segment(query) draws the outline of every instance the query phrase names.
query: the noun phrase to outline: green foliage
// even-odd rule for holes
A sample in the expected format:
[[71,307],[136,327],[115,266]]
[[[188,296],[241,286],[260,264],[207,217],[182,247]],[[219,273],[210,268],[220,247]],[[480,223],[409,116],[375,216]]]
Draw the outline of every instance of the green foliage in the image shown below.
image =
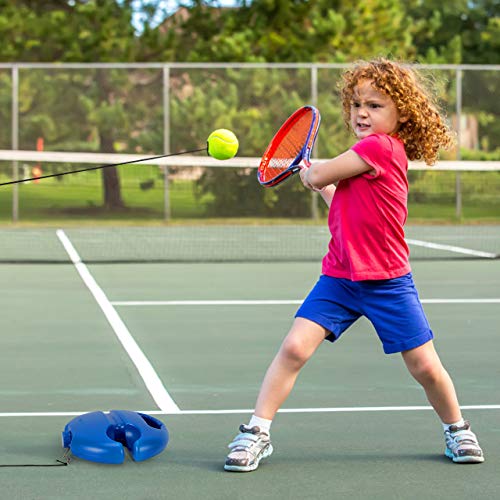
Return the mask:
[[462,149],[461,152],[461,159],[471,161],[500,161],[500,148],[495,149],[497,150],[489,151]]
[[[20,78],[21,146],[32,150],[37,137],[45,137],[46,149],[70,149],[87,150],[98,149],[104,152],[115,152],[115,144],[128,144],[128,136],[133,135],[131,107],[126,104],[133,96],[135,88],[142,84],[123,76],[126,71],[102,72],[70,72],[33,70]],[[0,5],[0,34],[2,41],[0,48],[0,61],[43,62],[96,62],[133,61],[141,57],[143,51],[132,26],[132,1],[83,0],[36,2],[28,0],[1,0]],[[105,198],[103,203],[110,208],[123,206],[118,182],[113,181],[118,172],[109,169],[103,172]],[[145,36],[145,50],[149,49],[149,38]]]
[[500,85],[500,71],[472,71],[466,73],[464,79],[464,93],[463,98],[465,110],[472,115],[477,116],[479,124],[479,134],[482,144],[480,145],[482,150],[494,150],[500,147],[500,103],[494,96],[498,94],[498,89]]
[[[173,124],[184,124],[187,120],[197,125],[192,127],[178,126],[173,129],[171,147],[173,151],[202,147],[211,131],[218,128],[227,128],[234,131],[240,142],[239,156],[260,156],[265,146],[278,128],[291,112],[309,100],[310,78],[308,70],[265,70],[259,69],[237,70],[218,70],[179,70],[171,73],[172,83],[171,117]],[[241,172],[235,169],[217,169],[208,170],[199,181],[199,195],[212,194],[212,201],[208,204],[210,213],[234,216],[268,214],[277,208],[306,216],[310,194],[303,190],[299,193],[286,189],[264,191],[256,181],[255,172]]]
[[164,56],[180,61],[313,62],[344,62],[381,55],[429,63],[482,63],[497,64],[500,60],[500,12],[498,0],[482,0],[471,2],[464,0],[439,1],[435,0],[360,0],[355,3],[347,0],[299,0],[292,2],[276,0],[255,0],[250,3],[241,1],[238,9],[221,9],[211,7],[218,2],[196,1],[192,7],[181,11],[168,19],[163,28],[168,33],[163,48]]
[[[498,0],[467,1],[409,0],[268,0],[238,1],[238,8],[220,8],[217,0],[194,0],[159,24],[154,22],[162,13],[164,2],[157,0],[51,0],[40,2],[29,0],[0,0],[0,61],[53,62],[136,62],[140,61],[213,62],[345,62],[382,55],[410,61],[430,63],[500,63],[500,12]],[[38,70],[20,71],[20,148],[33,149],[37,137],[45,137],[46,150],[65,150],[152,153],[163,152],[162,70]],[[215,128],[230,128],[240,137],[240,156],[259,156],[279,125],[296,108],[310,101],[310,71],[247,69],[201,70],[171,69],[170,92],[171,152],[203,147],[208,134]],[[198,191],[208,200],[210,209],[238,200],[240,213],[251,213],[258,204],[264,212],[284,209],[290,213],[307,214],[311,198],[296,179],[276,190],[262,190],[251,176],[215,170],[203,177]],[[500,104],[493,98],[499,86],[498,72],[464,72],[464,110],[478,119],[481,151],[494,151],[500,148]],[[317,157],[332,157],[350,146],[352,138],[342,122],[336,87],[339,71],[318,69],[319,105],[323,119],[315,153]],[[0,70],[0,120],[9,124],[11,117],[11,84],[8,72]],[[438,89],[450,115],[454,112],[455,88],[454,75],[444,73]],[[0,147],[10,147],[11,134],[7,126],[0,128]],[[136,32],[131,22],[134,9],[142,12],[142,28]],[[118,183],[105,189],[120,192]],[[256,193],[242,195],[252,186]]]
[[498,215],[500,188],[500,175],[499,171],[485,172],[466,171],[458,173],[448,171],[426,170],[410,172],[410,183],[409,202],[423,205],[438,204],[453,204],[456,199],[456,192],[457,174],[459,177],[461,197],[464,204],[470,206],[481,204],[485,212],[489,210],[491,215]]
[[240,169],[222,168],[220,169],[206,169],[199,181],[195,186],[196,197],[208,199],[206,203],[208,216],[227,217],[264,217],[268,216],[277,217],[310,217],[311,194],[305,189],[297,178],[293,178],[279,186],[275,188],[263,188],[256,182],[256,173],[254,169],[244,170]]
[[382,53],[405,57],[413,53],[411,31],[412,19],[406,15],[405,3],[400,0],[359,0],[354,9],[352,2],[345,0],[325,0],[284,2],[279,0],[255,0],[248,5],[243,4],[239,9],[214,9],[209,6],[210,2],[197,2],[189,11],[189,16],[179,15],[171,17],[167,23],[168,29],[177,32],[177,36],[169,38],[168,53],[178,60],[194,61],[303,62],[342,62],[363,57],[370,57]]
[[4,61],[47,62],[59,61],[72,62],[114,61],[118,57],[122,60],[133,60],[137,51],[134,47],[133,28],[131,24],[131,9],[129,0],[124,2],[96,0],[92,1],[76,0],[69,2],[54,1],[50,2],[35,2],[27,0],[2,0],[0,12],[0,34],[2,41],[0,48],[0,59]]
[[0,126],[0,149],[10,149],[12,142],[12,134],[10,126],[5,126],[11,122],[12,94],[12,84],[10,74],[4,70],[0,70],[0,121],[4,126]]
[[479,0],[472,2],[465,0],[449,0],[445,2],[438,0],[411,0],[406,3],[407,14],[414,20],[413,42],[418,50],[417,55],[419,61],[433,63],[498,64],[500,60],[500,39],[499,35],[500,19],[500,6],[498,0]]

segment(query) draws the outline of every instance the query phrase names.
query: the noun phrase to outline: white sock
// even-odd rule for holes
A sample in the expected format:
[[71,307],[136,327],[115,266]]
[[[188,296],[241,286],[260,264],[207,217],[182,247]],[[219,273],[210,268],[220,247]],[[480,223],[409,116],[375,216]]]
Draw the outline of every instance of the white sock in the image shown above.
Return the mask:
[[464,426],[465,423],[463,418],[458,421],[459,422],[453,423],[448,423],[450,424],[444,423],[442,423],[443,427],[443,430],[446,431],[448,430],[450,426],[454,425],[455,426],[460,427]]
[[267,434],[270,434],[270,429],[272,422],[272,420],[265,419],[257,416],[253,414],[248,425],[248,427],[252,427],[257,426],[259,427],[261,432],[263,432]]

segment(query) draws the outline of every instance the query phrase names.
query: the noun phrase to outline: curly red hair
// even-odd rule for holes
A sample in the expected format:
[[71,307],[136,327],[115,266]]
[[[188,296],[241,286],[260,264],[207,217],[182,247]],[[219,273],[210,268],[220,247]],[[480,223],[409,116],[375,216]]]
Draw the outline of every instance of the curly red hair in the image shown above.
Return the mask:
[[404,143],[406,154],[410,160],[424,160],[426,164],[431,165],[435,163],[440,149],[448,149],[454,144],[454,136],[430,93],[426,88],[418,74],[408,66],[381,57],[367,62],[363,61],[358,63],[351,69],[344,71],[342,78],[341,95],[344,121],[350,128],[350,114],[355,88],[361,79],[371,80],[374,88],[387,95],[393,100],[400,115],[408,119],[398,128],[397,135]]

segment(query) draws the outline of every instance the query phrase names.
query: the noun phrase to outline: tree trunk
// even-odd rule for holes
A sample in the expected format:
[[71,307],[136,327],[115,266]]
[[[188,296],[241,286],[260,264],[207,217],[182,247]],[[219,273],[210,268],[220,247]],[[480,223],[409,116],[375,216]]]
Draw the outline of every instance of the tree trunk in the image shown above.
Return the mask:
[[[119,210],[125,207],[121,194],[121,190],[118,171],[115,166],[102,169],[103,193],[104,207],[108,210]],[[109,101],[112,90],[109,84],[106,70],[97,70],[96,77],[98,84],[98,89],[100,100],[107,103]],[[114,140],[112,131],[104,127],[100,126],[99,134],[100,144],[100,151],[107,153],[115,153],[113,145]]]
[[[109,210],[118,210],[124,208],[125,205],[121,195],[121,189],[119,175],[116,167],[109,167],[102,169],[103,193],[104,207]],[[113,153],[112,138],[107,136],[105,132],[100,134],[101,151],[108,153]]]

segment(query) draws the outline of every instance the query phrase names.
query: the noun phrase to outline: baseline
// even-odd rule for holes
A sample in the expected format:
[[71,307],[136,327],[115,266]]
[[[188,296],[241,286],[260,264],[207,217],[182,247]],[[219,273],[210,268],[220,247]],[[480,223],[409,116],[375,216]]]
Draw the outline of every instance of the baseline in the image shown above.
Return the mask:
[[[347,407],[303,408],[280,408],[277,413],[355,413],[378,412],[419,411],[430,411],[434,409],[430,406],[383,406],[379,407]],[[175,411],[153,410],[135,410],[139,412],[154,415],[219,415],[242,414],[251,414],[254,410],[250,408],[245,409],[198,410],[181,410]],[[80,412],[4,412],[0,413],[0,418],[3,417],[66,417],[77,416],[87,412],[82,411]],[[500,404],[493,404],[491,405],[460,405],[461,410],[500,410]],[[95,409],[89,411],[95,411]]]

